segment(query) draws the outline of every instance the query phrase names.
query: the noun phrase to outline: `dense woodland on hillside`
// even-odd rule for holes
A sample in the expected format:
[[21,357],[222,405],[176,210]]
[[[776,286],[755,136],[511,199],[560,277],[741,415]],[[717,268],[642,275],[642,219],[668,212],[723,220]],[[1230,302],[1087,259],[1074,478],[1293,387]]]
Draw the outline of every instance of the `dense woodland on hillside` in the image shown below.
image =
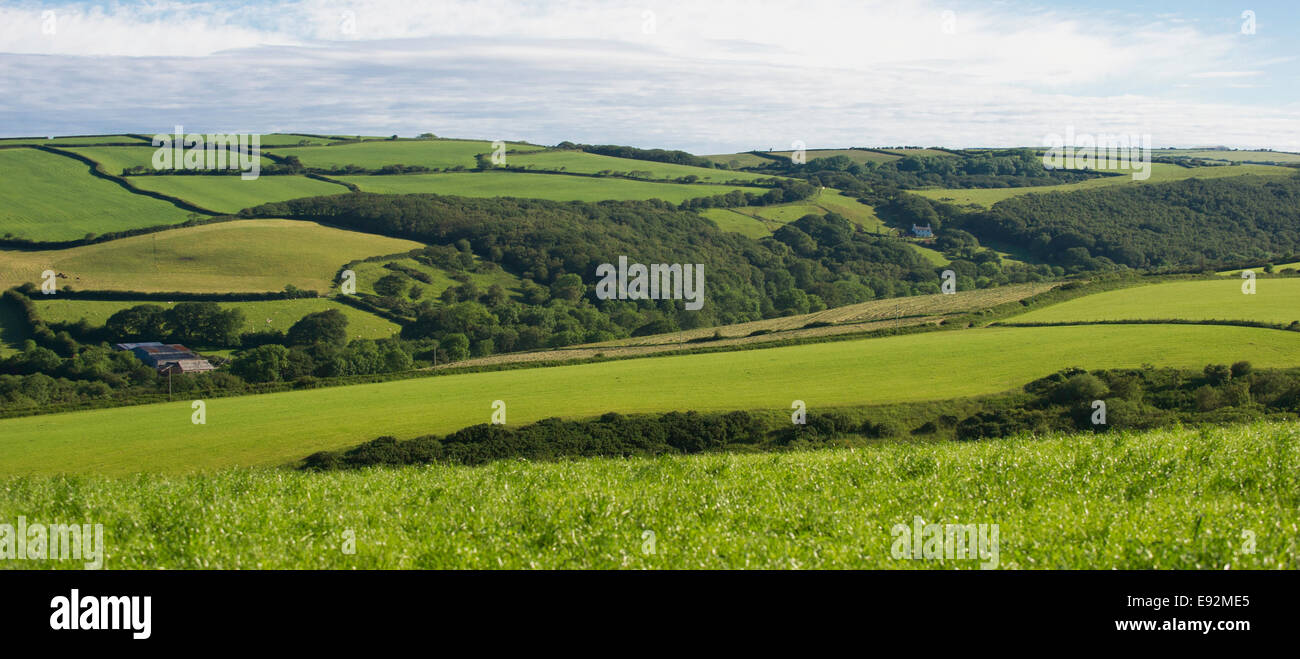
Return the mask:
[[1242,177],[1212,180],[1191,179],[1172,183],[1135,186],[1119,186],[1069,192],[1025,195],[998,202],[988,213],[948,214],[948,224],[980,237],[1014,245],[1046,261],[1077,272],[1120,265],[1135,268],[1183,268],[1261,259],[1300,250],[1300,176],[1276,180]]
[[[556,202],[504,199],[475,199],[429,195],[386,195],[356,194],[272,203],[252,210],[254,215],[308,219],[359,230],[422,241],[433,245],[421,255],[433,264],[455,271],[473,267],[475,260],[518,274],[525,279],[523,294],[514,300],[499,290],[478,290],[468,282],[450,290],[440,306],[429,300],[405,300],[395,294],[365,301],[416,319],[403,334],[409,338],[443,338],[454,333],[469,336],[477,354],[606,340],[632,335],[735,323],[801,313],[883,297],[939,292],[937,270],[900,240],[870,234],[836,214],[806,216],[759,240],[718,230],[712,223],[664,202]],[[686,311],[681,300],[600,300],[595,296],[596,270],[601,263],[616,263],[620,255],[635,263],[704,263],[707,302],[701,311]],[[998,263],[970,264],[970,274],[1004,274]],[[1018,281],[1038,280],[1052,273],[1023,268],[1012,272]],[[467,255],[463,260],[447,250],[453,248]]]
[[1081,181],[1105,175],[1096,172],[1049,170],[1043,166],[1041,157],[1028,148],[957,156],[926,156],[912,155],[886,162],[868,161],[858,164],[846,156],[840,155],[810,159],[805,164],[797,164],[785,158],[774,160],[753,171],[805,178],[814,184],[843,190],[850,193],[874,197],[888,190],[930,187],[957,188],[992,188],[1054,185]]
[[566,141],[558,144],[556,148],[580,150],[590,153],[628,159],[649,161],[708,168],[712,168],[716,165],[711,160],[679,150],[649,149],[643,149],[629,146],[613,145],[597,145],[577,144]]

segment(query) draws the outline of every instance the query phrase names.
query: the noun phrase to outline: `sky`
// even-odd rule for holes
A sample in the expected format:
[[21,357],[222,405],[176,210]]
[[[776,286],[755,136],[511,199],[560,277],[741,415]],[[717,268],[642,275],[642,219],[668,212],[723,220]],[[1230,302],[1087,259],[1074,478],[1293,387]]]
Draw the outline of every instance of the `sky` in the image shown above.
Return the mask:
[[1054,135],[1149,135],[1153,146],[1224,146],[1300,151],[1300,5],[1293,1],[1121,1],[693,0],[635,1],[389,0],[32,2],[0,0],[0,136],[169,133],[179,124],[188,132],[289,132],[413,136],[419,133],[552,144],[562,141],[682,149],[701,154],[773,149],[863,146],[1038,146]]

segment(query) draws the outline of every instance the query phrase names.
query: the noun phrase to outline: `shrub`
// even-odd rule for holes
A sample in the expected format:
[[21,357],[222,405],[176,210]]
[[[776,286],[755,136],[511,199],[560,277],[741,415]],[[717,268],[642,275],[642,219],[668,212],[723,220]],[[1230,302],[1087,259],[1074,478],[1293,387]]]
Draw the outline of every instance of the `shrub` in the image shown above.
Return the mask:
[[1210,364],[1204,368],[1203,373],[1211,385],[1216,386],[1223,384],[1230,380],[1232,376],[1232,372],[1229,366],[1219,364]]

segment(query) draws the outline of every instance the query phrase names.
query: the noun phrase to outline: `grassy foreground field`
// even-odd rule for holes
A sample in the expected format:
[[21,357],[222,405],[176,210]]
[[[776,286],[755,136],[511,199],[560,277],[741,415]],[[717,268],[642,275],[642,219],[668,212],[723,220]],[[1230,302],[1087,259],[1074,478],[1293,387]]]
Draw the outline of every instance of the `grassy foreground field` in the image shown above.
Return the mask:
[[100,234],[129,229],[180,223],[186,220],[188,213],[168,202],[133,193],[112,182],[92,176],[87,165],[69,157],[26,148],[0,150],[0,236],[12,236],[39,241],[77,240],[88,234]]
[[342,264],[368,256],[406,252],[420,247],[420,243],[328,227],[312,222],[274,219],[270,220],[240,220],[172,230],[62,250],[40,251],[0,251],[0,289],[28,282],[40,283],[40,274],[48,268],[68,276],[58,283],[82,290],[129,290],[147,292],[257,292],[282,290],[287,284],[323,293],[329,291]]
[[764,188],[711,185],[697,185],[651,182],[614,178],[492,171],[478,172],[383,176],[340,176],[338,180],[358,185],[362,191],[391,194],[428,193],[474,197],[510,197],[545,199],[559,201],[645,200],[658,199],[678,203],[687,199],[724,194],[735,189],[756,193],[764,192]]
[[1172,164],[1152,163],[1150,177],[1144,181],[1135,181],[1127,171],[1120,176],[1111,176],[1060,185],[1001,188],[965,189],[936,189],[911,191],[916,194],[935,200],[961,205],[975,205],[990,207],[997,202],[1019,195],[1058,192],[1066,192],[1118,185],[1171,182],[1193,178],[1223,178],[1248,175],[1269,176],[1293,176],[1296,170],[1286,167],[1267,165],[1214,166],[1188,168]]
[[[1300,435],[1290,423],[1251,426],[933,444],[883,444],[862,449],[759,455],[716,455],[545,463],[501,462],[482,467],[429,467],[318,474],[259,469],[186,476],[1,478],[0,521],[104,524],[106,569],[325,568],[821,568],[972,569],[994,565],[991,542],[983,559],[913,560],[894,557],[895,524],[911,526],[918,515],[928,524],[997,524],[996,567],[1003,569],[1296,569],[1300,488]],[[80,568],[82,563],[69,560],[22,563],[23,568]],[[356,551],[343,553],[350,537]]]
[[1012,318],[1009,322],[1085,322],[1110,320],[1176,319],[1197,320],[1246,320],[1276,323],[1289,323],[1300,319],[1300,279],[1256,279],[1256,294],[1242,294],[1242,279],[1172,282],[1108,291],[1046,307]]
[[1158,361],[1162,366],[1191,368],[1246,359],[1261,368],[1300,365],[1300,344],[1290,332],[1252,328],[1188,325],[995,328],[813,344],[756,350],[673,356],[446,376],[208,400],[206,425],[191,425],[191,401],[0,420],[0,474],[182,472],[237,466],[285,464],[317,451],[351,446],[384,434],[406,437],[445,432],[489,421],[495,399],[507,402],[509,424],[519,424],[556,416],[584,418],[610,411],[628,413],[679,410],[788,410],[793,399],[805,400],[809,408],[940,400],[1005,391],[1066,367],[1117,368]]

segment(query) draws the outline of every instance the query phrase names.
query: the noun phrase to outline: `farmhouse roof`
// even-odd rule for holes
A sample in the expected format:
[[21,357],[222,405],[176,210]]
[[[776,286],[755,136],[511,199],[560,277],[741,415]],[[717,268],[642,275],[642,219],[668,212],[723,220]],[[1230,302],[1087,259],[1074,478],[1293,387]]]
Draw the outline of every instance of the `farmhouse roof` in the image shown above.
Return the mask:
[[182,373],[199,372],[203,372],[215,370],[215,368],[207,359],[195,358],[193,359],[180,359],[173,361],[169,361],[159,365],[159,372],[164,373],[170,371],[174,371]]

